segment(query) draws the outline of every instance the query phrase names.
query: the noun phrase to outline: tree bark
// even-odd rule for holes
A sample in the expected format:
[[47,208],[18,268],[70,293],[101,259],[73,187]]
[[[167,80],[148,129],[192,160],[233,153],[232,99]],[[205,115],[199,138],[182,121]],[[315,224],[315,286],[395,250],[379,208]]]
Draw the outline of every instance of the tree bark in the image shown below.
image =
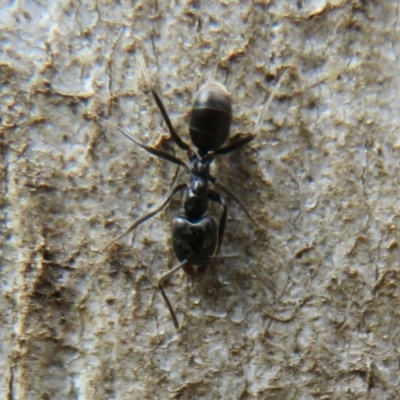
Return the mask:
[[[396,399],[399,392],[400,308],[399,259],[399,178],[400,174],[399,107],[399,10],[397,1],[282,2],[250,1],[103,2],[8,3],[0,7],[0,127],[2,183],[1,307],[0,398],[13,399]],[[175,172],[174,165],[148,154],[117,131],[94,119],[96,115],[122,128],[143,142],[186,159],[186,155],[173,143],[141,72],[139,58],[143,56],[153,83],[161,95],[176,131],[189,143],[188,120],[194,94],[208,79],[223,83],[232,96],[234,121],[231,134],[253,132],[258,113],[284,74],[256,139],[244,148],[217,159],[212,173],[231,190],[265,231],[255,228],[235,202],[228,198],[228,221],[221,252],[225,257],[213,259],[206,273],[192,279],[180,270],[165,282],[165,288],[181,326],[176,331],[155,279],[177,264],[171,241],[171,220],[181,213],[181,199],[175,198],[167,209],[105,249],[106,244],[123,232],[133,221],[156,206],[167,193]],[[210,215],[219,218],[219,207],[210,207]],[[188,182],[188,176],[181,170],[179,182]]]

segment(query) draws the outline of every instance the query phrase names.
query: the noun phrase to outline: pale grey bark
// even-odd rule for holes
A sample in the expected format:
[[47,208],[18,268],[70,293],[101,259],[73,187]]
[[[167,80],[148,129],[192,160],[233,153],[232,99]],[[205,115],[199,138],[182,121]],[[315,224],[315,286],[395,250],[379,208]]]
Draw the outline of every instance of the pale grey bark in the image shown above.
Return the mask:
[[[0,6],[0,122],[2,189],[1,304],[0,399],[397,399],[399,391],[400,311],[399,256],[400,96],[398,91],[400,38],[398,1],[214,1],[167,2],[4,2]],[[153,146],[167,146],[166,128],[140,74],[138,55],[142,54],[180,135],[187,141],[188,115],[194,93],[205,80],[214,79],[226,84],[234,103],[234,131],[251,132],[259,111],[284,71],[288,71],[270,108],[258,138],[246,148],[219,160],[214,172],[241,200],[268,232],[256,231],[240,209],[231,201],[222,254],[238,253],[237,257],[215,260],[208,273],[192,281],[182,272],[173,276],[165,285],[182,327],[176,332],[164,302],[154,286],[155,278],[177,264],[171,247],[170,221],[180,210],[179,198],[164,212],[106,250],[103,246],[125,229],[136,218],[158,203],[168,190],[175,167],[144,152],[120,134],[89,119],[97,113]],[[253,272],[277,286],[275,299]]]

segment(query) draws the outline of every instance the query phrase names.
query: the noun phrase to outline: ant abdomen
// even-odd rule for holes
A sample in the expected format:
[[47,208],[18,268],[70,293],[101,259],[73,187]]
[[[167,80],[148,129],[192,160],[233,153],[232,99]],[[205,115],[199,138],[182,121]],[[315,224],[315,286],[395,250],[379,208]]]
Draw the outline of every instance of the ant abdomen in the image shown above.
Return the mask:
[[232,109],[230,95],[226,88],[222,85],[216,82],[208,82],[202,86],[196,94],[193,106],[191,112],[189,129],[192,142],[199,149],[200,153],[205,153],[217,150],[222,146],[229,136],[232,117]]

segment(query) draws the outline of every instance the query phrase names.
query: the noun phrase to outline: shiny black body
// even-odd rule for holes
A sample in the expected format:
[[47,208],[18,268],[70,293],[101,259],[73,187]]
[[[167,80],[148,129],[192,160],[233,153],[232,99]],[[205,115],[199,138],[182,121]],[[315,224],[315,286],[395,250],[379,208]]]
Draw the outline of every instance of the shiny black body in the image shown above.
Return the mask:
[[214,219],[208,216],[204,216],[198,220],[192,221],[182,215],[174,218],[172,229],[173,245],[175,253],[180,262],[186,261],[183,269],[189,274],[194,274],[193,266],[202,267],[204,271],[210,258],[215,254],[218,237],[216,224]]
[[[218,254],[222,243],[227,217],[227,208],[224,199],[217,191],[218,189],[223,192],[240,206],[253,223],[258,226],[235,195],[210,175],[210,166],[216,156],[229,153],[245,145],[254,139],[255,134],[248,134],[222,147],[229,137],[232,118],[232,108],[229,94],[223,85],[215,82],[209,82],[202,86],[196,95],[191,112],[189,130],[191,139],[196,151],[183,141],[174,129],[164,106],[157,92],[148,81],[155,100],[173,139],[178,146],[187,153],[188,163],[170,154],[144,144],[135,137],[106,121],[102,121],[122,132],[125,136],[150,153],[185,168],[190,177],[189,183],[174,184],[159,206],[147,214],[134,221],[129,228],[112,242],[118,239],[158,213],[166,206],[174,195],[179,192],[183,193],[183,209],[180,215],[174,218],[172,226],[172,236],[174,251],[179,261],[179,265],[161,276],[157,281],[163,297],[167,304],[176,327],[179,327],[176,316],[168,299],[163,289],[162,283],[176,271],[182,268],[189,274],[205,271],[209,263],[210,258]],[[217,225],[213,217],[207,214],[210,201],[219,205],[222,211]]]
[[225,142],[229,136],[232,117],[232,108],[230,98],[225,88],[218,84],[214,83],[208,83],[201,88],[197,94],[191,112],[189,130],[191,139],[193,144],[200,152],[205,154],[211,151],[218,150]]

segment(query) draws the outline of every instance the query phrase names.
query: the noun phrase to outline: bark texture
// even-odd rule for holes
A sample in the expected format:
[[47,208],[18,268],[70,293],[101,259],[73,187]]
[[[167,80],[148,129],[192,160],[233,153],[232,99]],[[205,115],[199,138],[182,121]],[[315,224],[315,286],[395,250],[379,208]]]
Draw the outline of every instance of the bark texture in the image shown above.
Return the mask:
[[[369,399],[399,399],[400,306],[399,239],[400,114],[399,73],[400,37],[398,1],[207,1],[61,2],[4,2],[0,6],[0,49],[1,251],[0,398],[5,399]],[[256,230],[236,204],[228,200],[229,216],[221,253],[234,257],[213,260],[207,273],[192,280],[179,271],[164,285],[182,327],[176,331],[161,295],[154,286],[156,277],[176,265],[170,235],[172,218],[180,212],[180,199],[175,199],[165,211],[104,251],[105,245],[160,201],[170,186],[175,167],[146,153],[119,133],[91,119],[96,114],[125,129],[147,144],[171,151],[174,146],[139,70],[139,55],[144,56],[150,75],[163,99],[178,132],[188,142],[188,118],[194,93],[207,79],[222,82],[232,95],[234,117],[232,132],[252,132],[259,111],[285,71],[286,75],[267,113],[259,135],[249,146],[218,160],[213,173],[238,196],[254,218],[268,231]],[[275,297],[266,287],[265,280],[276,285]],[[219,209],[211,207],[210,214],[218,216]],[[174,154],[185,157],[177,147]]]

